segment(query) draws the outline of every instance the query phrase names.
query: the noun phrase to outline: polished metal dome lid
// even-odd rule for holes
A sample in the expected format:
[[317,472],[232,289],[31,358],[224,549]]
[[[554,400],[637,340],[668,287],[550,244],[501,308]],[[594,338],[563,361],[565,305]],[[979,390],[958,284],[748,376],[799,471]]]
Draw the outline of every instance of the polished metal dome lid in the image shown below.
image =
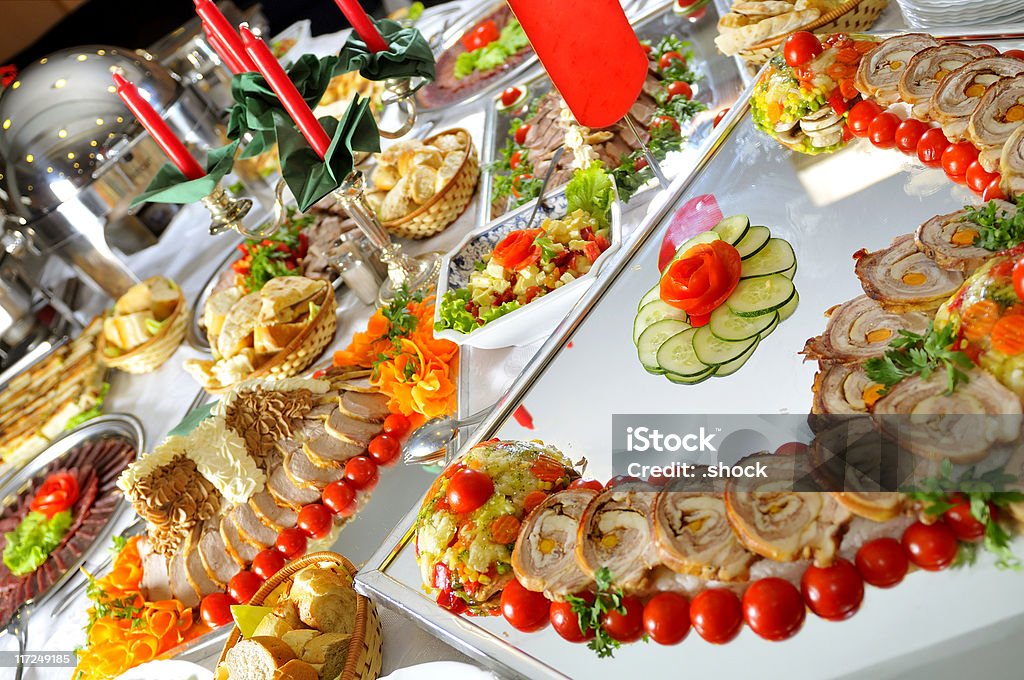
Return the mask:
[[146,54],[110,46],[84,46],[58,51],[28,66],[0,97],[0,195],[6,212],[29,222],[53,210],[73,197],[97,175],[142,129],[120,99],[112,82],[112,73],[117,70],[136,85],[158,112],[163,112],[178,99],[183,88],[168,71]]

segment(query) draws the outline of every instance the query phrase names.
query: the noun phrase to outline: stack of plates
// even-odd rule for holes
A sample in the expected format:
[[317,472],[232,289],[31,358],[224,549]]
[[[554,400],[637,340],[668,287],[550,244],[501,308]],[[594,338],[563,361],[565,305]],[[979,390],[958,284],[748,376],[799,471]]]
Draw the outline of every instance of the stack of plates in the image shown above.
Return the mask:
[[1024,0],[897,0],[909,25],[914,28],[927,29],[943,26],[956,26],[961,27],[1013,23],[1024,21]]

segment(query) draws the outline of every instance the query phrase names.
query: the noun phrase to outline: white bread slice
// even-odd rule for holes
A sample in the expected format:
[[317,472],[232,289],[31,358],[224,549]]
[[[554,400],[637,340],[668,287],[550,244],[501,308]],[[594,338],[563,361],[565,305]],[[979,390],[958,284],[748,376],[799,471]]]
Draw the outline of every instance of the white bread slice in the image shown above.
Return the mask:
[[296,656],[289,646],[279,639],[272,637],[253,637],[239,642],[228,651],[225,660],[230,680],[272,680],[276,671],[290,661],[294,660]]
[[310,639],[304,647],[301,656],[302,660],[317,667],[321,678],[336,678],[344,668],[352,635],[345,633],[321,633]]
[[230,358],[236,355],[243,349],[252,345],[252,334],[256,324],[260,309],[261,302],[260,293],[249,293],[233,305],[227,314],[217,339],[217,349],[221,357]]
[[254,348],[257,355],[275,354],[286,348],[307,326],[306,320],[304,319],[299,322],[256,326],[254,333]]
[[107,318],[104,323],[104,331],[107,342],[124,351],[128,351],[137,347],[148,341],[151,337],[146,325],[146,321],[156,319],[151,311],[145,310],[124,315]]
[[[300,659],[296,659],[288,662],[274,672],[271,680],[319,680],[320,674],[316,668],[310,664]],[[337,676],[324,676],[333,678]]]
[[257,625],[253,632],[253,637],[258,637],[267,636],[277,638],[282,638],[287,633],[295,629],[294,627],[282,617],[272,612],[265,615]]
[[207,300],[203,309],[203,321],[211,347],[217,347],[217,338],[221,333],[227,314],[231,309],[244,295],[243,289],[237,286],[233,286],[212,294]]
[[177,307],[180,300],[180,294],[175,284],[168,279],[160,277],[150,282],[150,287],[152,302],[151,309],[155,317],[158,321],[162,321],[171,316]]
[[301,658],[303,649],[308,642],[314,637],[322,634],[314,629],[303,628],[289,631],[282,635],[282,640],[291,647],[297,656]]
[[[307,306],[302,304],[321,293],[326,285],[325,281],[311,279],[299,276],[284,276],[275,278],[268,282],[260,292],[262,301],[259,318],[262,323],[288,322],[293,321],[295,316],[306,313]],[[284,318],[290,315],[294,318]]]
[[126,315],[138,312],[151,310],[153,301],[151,289],[147,282],[142,282],[132,286],[115,302],[114,311],[116,315]]

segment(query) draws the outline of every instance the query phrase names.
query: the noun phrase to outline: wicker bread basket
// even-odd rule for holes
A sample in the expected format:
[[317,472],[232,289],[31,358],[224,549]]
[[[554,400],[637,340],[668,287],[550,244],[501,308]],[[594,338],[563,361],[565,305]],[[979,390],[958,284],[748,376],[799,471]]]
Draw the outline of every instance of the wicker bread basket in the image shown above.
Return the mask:
[[480,173],[480,167],[476,149],[469,131],[457,128],[443,131],[428,138],[423,142],[429,145],[440,136],[461,131],[469,141],[465,158],[454,176],[432,198],[412,212],[398,219],[381,223],[388,231],[398,237],[412,239],[424,239],[439,233],[445,229],[459,217],[469,204],[477,186]]
[[[863,32],[871,27],[888,4],[888,0],[850,0],[840,6],[822,15],[816,20],[804,26],[794,29],[794,31],[808,31],[817,33],[856,32]],[[750,65],[759,67],[769,60],[788,36],[787,34],[761,42],[741,51],[737,55]]]
[[[185,336],[189,317],[186,299],[178,287],[178,304],[157,333],[143,344],[117,356],[106,356],[107,344],[104,333],[100,332],[97,342],[97,351],[103,362],[109,367],[133,374],[142,374],[154,371],[173,355]],[[152,277],[145,282],[151,281],[164,277]]]
[[[379,676],[382,657],[382,634],[380,620],[375,608],[370,600],[357,594],[355,626],[349,646],[347,659],[343,671],[337,680],[373,680]],[[274,603],[286,593],[283,584],[290,584],[295,574],[308,566],[316,565],[354,576],[357,570],[348,559],[336,553],[324,551],[311,553],[293,561],[280,570],[264,583],[251,599],[250,604],[255,605]],[[243,638],[236,625],[228,635],[218,663],[223,663],[229,650]]]
[[[313,364],[326,348],[333,342],[337,324],[336,312],[337,306],[333,288],[329,284],[325,289],[317,316],[283,349],[247,376],[245,380],[263,378],[274,380],[295,376]],[[234,384],[215,388],[206,388],[210,394],[222,394],[230,390]]]

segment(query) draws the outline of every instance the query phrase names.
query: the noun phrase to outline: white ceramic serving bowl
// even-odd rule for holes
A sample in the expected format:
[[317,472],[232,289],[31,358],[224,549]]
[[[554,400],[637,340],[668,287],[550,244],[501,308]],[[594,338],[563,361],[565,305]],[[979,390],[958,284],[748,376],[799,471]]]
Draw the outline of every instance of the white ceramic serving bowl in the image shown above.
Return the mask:
[[[611,206],[610,247],[600,256],[587,274],[467,334],[450,329],[435,332],[435,336],[450,340],[456,344],[488,349],[527,345],[549,336],[596,278],[604,265],[621,245],[621,205],[617,199]],[[498,243],[511,231],[526,228],[536,201],[532,201],[469,233],[454,249],[444,256],[438,282],[435,321],[440,320],[440,301],[448,290],[465,287],[476,262],[491,252]],[[532,227],[538,227],[546,217],[560,217],[566,214],[567,203],[564,188],[548,193]],[[545,212],[544,206],[550,207],[550,211]]]

